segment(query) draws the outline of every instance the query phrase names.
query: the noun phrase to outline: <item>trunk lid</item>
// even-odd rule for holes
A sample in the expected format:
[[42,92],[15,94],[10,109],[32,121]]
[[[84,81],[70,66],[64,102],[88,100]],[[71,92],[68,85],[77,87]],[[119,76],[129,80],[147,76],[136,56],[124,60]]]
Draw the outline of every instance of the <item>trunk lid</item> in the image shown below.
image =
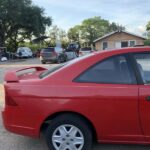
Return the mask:
[[34,79],[39,78],[39,75],[43,72],[47,70],[46,68],[40,67],[28,67],[24,68],[16,69],[6,72],[4,79],[7,83],[10,82],[8,83],[13,82],[19,82],[19,80],[23,80]]

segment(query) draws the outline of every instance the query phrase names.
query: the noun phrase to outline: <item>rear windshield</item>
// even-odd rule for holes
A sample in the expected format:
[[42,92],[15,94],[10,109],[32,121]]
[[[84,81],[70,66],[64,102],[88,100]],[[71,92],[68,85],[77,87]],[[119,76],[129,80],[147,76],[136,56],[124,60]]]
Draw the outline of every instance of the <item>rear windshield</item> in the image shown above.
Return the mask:
[[91,47],[84,47],[86,48],[81,48],[81,51],[91,51],[92,50]]
[[19,52],[25,52],[25,50],[23,49],[19,49]]
[[65,64],[61,64],[52,68],[47,71],[46,71],[41,74],[40,74],[39,78],[41,79],[56,71],[63,67],[64,65],[65,67],[66,62]]
[[54,48],[45,48],[40,51],[42,52],[54,52]]

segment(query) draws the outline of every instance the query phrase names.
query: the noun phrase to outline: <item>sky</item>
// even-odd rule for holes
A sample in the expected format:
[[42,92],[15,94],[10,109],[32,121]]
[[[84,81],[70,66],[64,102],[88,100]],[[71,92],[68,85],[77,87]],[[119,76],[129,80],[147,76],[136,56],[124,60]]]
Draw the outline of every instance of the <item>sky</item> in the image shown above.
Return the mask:
[[53,25],[57,25],[61,28],[67,31],[70,28],[81,23],[84,19],[90,18],[96,16],[101,16],[101,18],[108,20],[111,22],[116,22],[117,24],[125,26],[127,31],[135,33],[141,35],[145,32],[146,28],[146,24],[150,21],[150,0],[33,0],[33,3],[45,9],[45,13],[47,16],[51,16],[53,20]]

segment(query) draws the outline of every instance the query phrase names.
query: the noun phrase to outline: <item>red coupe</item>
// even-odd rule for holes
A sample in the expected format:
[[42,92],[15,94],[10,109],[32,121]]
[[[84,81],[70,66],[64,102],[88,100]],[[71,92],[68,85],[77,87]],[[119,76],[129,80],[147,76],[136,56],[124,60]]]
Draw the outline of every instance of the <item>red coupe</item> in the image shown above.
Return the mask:
[[90,150],[94,140],[103,143],[131,143],[150,144],[150,47],[133,48],[127,48],[118,50],[104,51],[95,53],[79,58],[68,63],[57,66],[48,70],[41,67],[32,67],[9,71],[5,74],[5,107],[2,113],[4,125],[7,130],[15,133],[33,137],[39,137],[42,132],[44,133],[48,146],[50,150]]

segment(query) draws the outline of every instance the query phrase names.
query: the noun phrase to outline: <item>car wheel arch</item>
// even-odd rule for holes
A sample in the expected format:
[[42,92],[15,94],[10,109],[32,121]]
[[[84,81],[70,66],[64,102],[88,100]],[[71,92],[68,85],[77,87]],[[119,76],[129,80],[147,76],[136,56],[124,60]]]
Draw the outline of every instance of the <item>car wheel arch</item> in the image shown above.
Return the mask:
[[45,119],[41,125],[40,130],[40,132],[44,132],[50,123],[51,121],[52,120],[59,116],[60,115],[71,114],[77,116],[81,118],[87,123],[91,130],[93,135],[91,136],[93,136],[93,140],[96,141],[98,140],[97,135],[96,129],[94,125],[90,120],[91,119],[89,119],[83,115],[79,113],[70,111],[63,111],[61,112],[57,112],[49,116]]

